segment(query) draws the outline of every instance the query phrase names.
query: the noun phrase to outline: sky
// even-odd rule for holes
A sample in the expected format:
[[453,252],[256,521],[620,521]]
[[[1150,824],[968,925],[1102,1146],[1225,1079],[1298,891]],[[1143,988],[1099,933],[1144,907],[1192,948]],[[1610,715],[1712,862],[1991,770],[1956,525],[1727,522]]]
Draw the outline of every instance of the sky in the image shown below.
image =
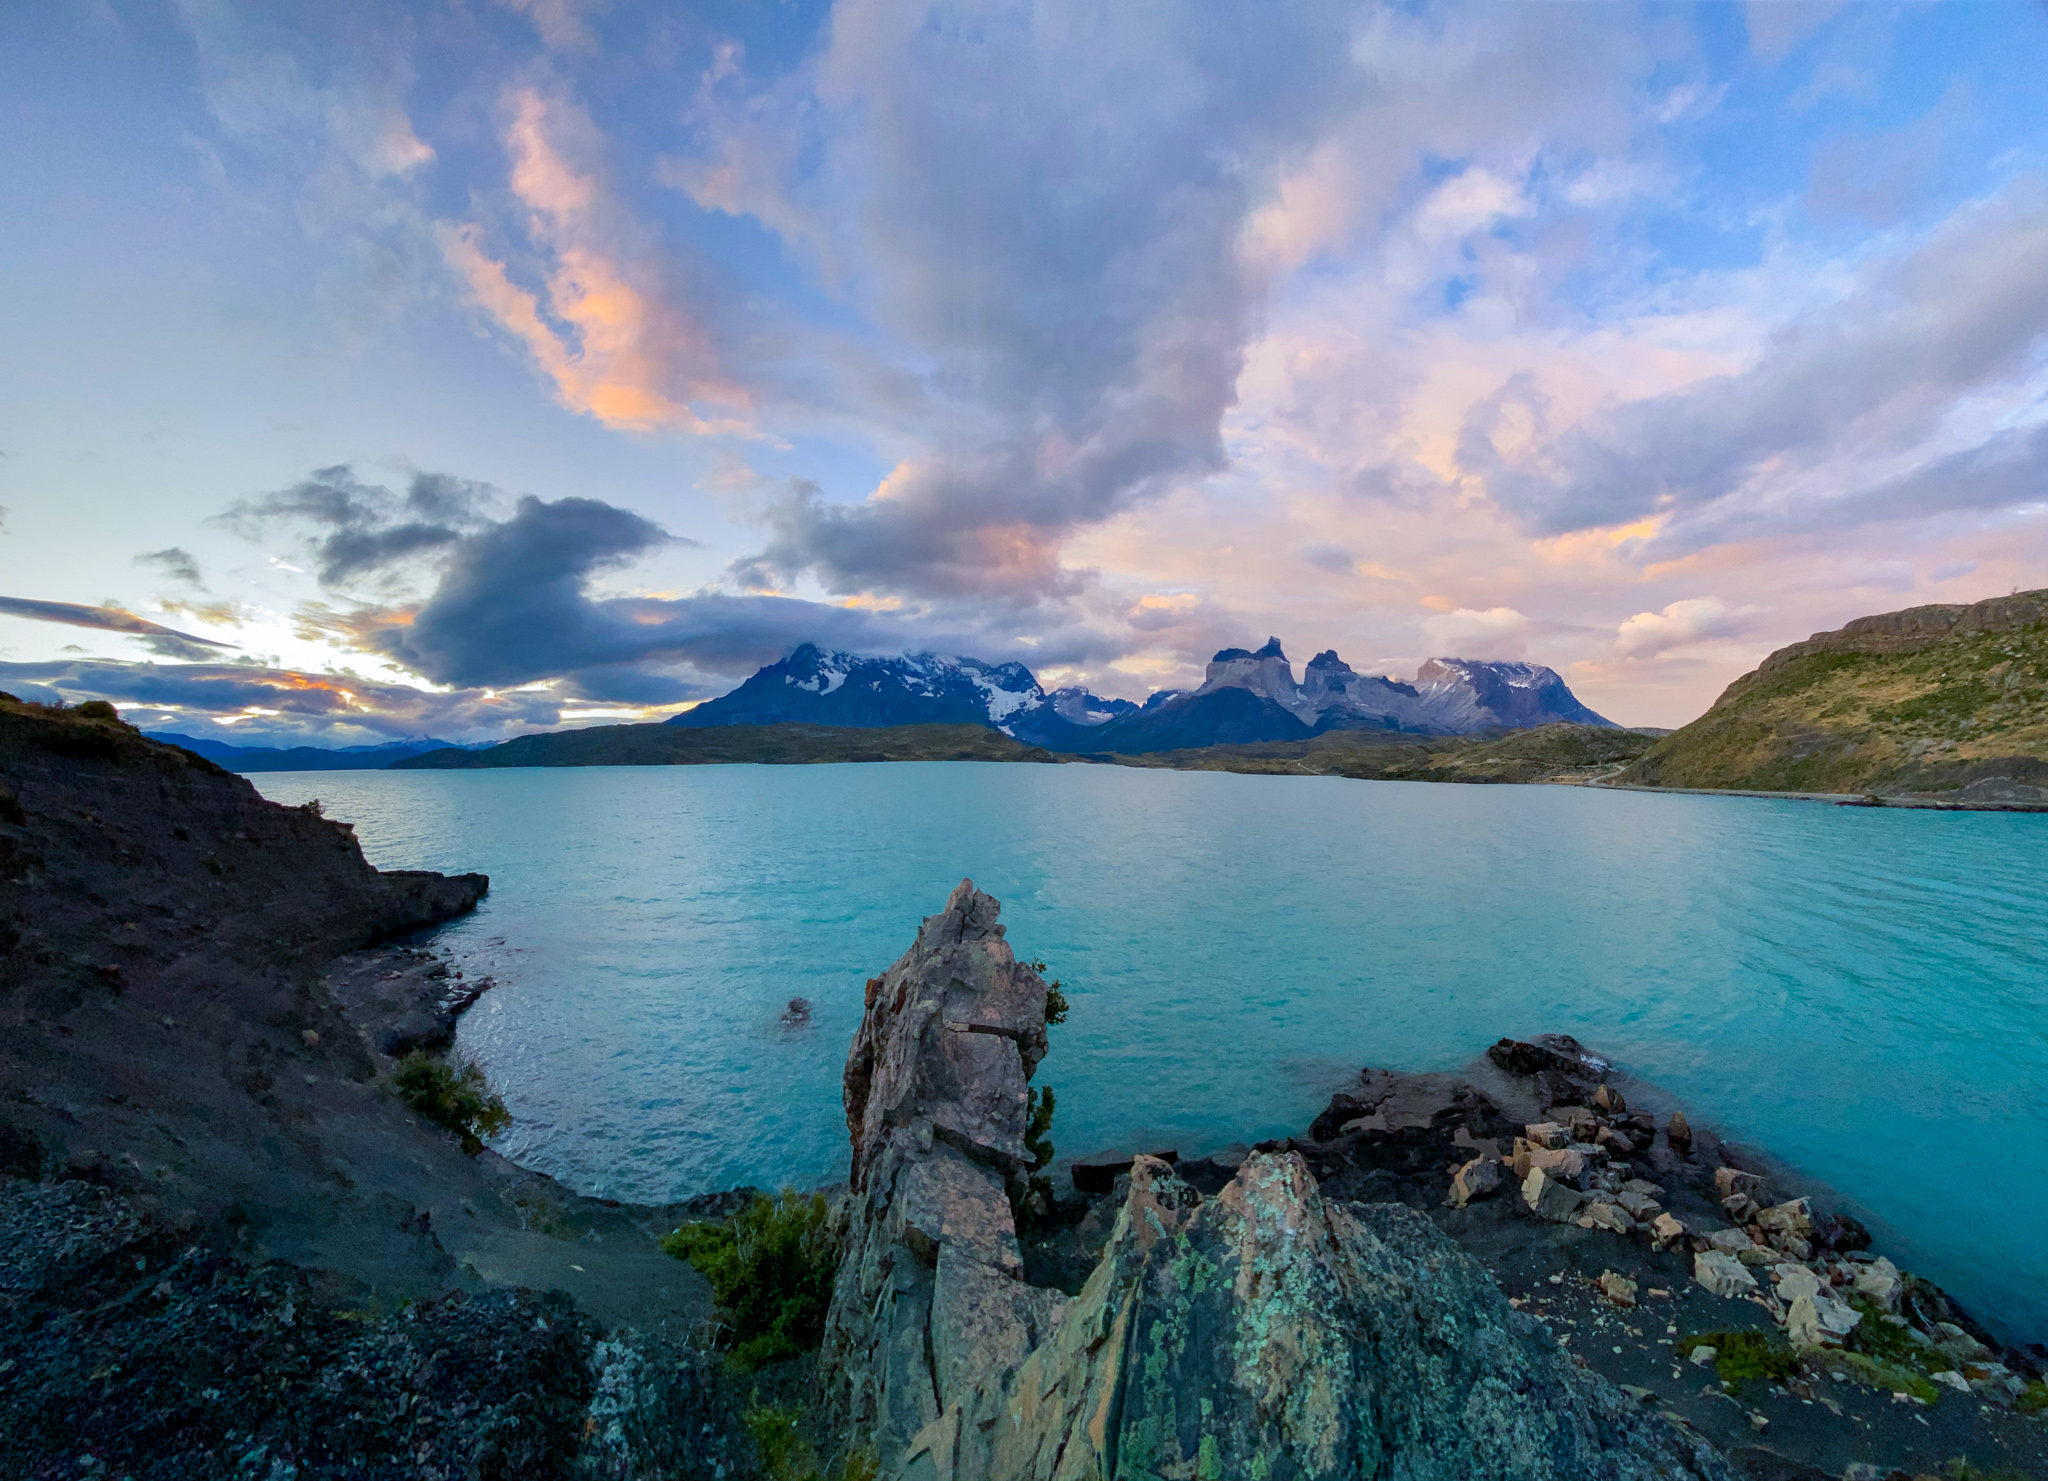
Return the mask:
[[109,698],[140,725],[250,743],[372,744],[667,717],[808,641],[860,651],[965,653],[1122,698],[1197,682],[1212,651],[1279,635],[1295,662],[1332,647],[1357,670],[1407,676],[1429,655],[1540,661],[1623,724],[1682,725],[1772,649],[1864,614],[2048,586],[2048,16],[2036,0],[1712,4],[941,3],[781,0],[423,0],[327,4],[82,0],[0,11],[0,689],[40,701]]

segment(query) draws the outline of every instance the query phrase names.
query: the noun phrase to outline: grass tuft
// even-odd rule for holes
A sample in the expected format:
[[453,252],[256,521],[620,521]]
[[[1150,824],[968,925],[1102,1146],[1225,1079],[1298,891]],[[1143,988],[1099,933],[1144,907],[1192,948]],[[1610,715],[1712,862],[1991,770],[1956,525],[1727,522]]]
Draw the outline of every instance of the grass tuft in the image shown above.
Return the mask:
[[1680,1338],[1673,1350],[1681,1354],[1688,1354],[1700,1346],[1715,1348],[1715,1372],[1724,1382],[1739,1387],[1755,1381],[1780,1382],[1794,1374],[1799,1368],[1799,1358],[1787,1344],[1775,1334],[1752,1330],[1718,1330]]

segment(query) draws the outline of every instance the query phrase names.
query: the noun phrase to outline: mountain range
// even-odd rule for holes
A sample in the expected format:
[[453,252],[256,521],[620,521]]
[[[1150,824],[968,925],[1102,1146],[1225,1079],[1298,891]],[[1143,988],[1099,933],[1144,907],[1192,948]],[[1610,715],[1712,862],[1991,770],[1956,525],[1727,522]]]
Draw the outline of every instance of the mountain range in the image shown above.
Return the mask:
[[1581,704],[1555,672],[1538,664],[1431,658],[1412,682],[1358,674],[1331,649],[1311,659],[1299,684],[1277,637],[1257,650],[1226,649],[1216,654],[1199,689],[1155,692],[1142,705],[1073,688],[1044,691],[1025,665],[922,653],[876,657],[826,650],[806,643],[727,693],[666,722],[689,728],[797,723],[855,728],[937,723],[988,725],[1026,743],[1059,752],[1140,754],[1165,750],[1301,739],[1335,730],[1381,730],[1438,736],[1538,726],[1562,721],[1607,728],[1613,724]]

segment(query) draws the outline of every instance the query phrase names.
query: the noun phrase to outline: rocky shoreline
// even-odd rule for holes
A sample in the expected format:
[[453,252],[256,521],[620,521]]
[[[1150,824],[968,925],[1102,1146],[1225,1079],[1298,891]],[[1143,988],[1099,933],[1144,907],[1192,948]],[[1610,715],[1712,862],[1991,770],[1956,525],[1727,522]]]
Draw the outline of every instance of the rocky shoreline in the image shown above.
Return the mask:
[[[838,1265],[820,1353],[742,1373],[727,1362],[707,1280],[655,1241],[682,1224],[730,1220],[752,1190],[653,1208],[580,1197],[411,1114],[392,1090],[399,1056],[445,1047],[460,1013],[489,987],[411,934],[474,905],[487,880],[371,871],[344,824],[262,801],[244,781],[101,716],[0,703],[0,1474],[42,1478],[556,1477],[670,1478],[1190,1476],[1915,1477],[1957,1461],[2048,1477],[2040,1347],[2007,1349],[1934,1287],[1870,1251],[1868,1234],[1701,1129],[1629,1108],[1639,1088],[1571,1039],[1504,1040],[1458,1076],[1363,1071],[1300,1136],[1191,1158],[1122,1155],[1048,1168],[1032,1073],[1053,1048],[1049,986],[1009,949],[996,902],[964,881],[898,962],[872,981],[845,1078],[852,1175],[832,1206]],[[801,1427],[830,1467],[807,1472],[763,1437],[761,1415]]]

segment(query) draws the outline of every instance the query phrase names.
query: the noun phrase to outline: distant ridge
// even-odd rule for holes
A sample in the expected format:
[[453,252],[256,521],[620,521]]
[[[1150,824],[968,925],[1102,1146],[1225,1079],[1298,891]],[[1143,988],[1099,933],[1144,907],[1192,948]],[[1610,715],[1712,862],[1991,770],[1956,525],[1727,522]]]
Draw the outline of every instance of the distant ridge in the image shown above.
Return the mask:
[[1859,794],[1971,805],[2048,805],[2048,590],[2034,590],[1966,605],[1931,605],[1865,617],[1778,650],[1727,688],[1705,715],[1666,737],[1615,780],[1638,785]]
[[335,748],[297,746],[284,748],[239,746],[212,739],[171,732],[144,732],[149,738],[194,752],[233,772],[246,773],[321,770],[368,770],[389,768],[393,761],[444,748],[462,749],[450,742],[428,738]]
[[982,724],[1032,745],[1064,753],[1126,753],[1299,739],[1337,729],[1378,729],[1424,735],[1455,735],[1567,722],[1606,728],[1610,722],[1581,704],[1555,672],[1538,664],[1436,658],[1424,663],[1414,683],[1357,674],[1330,649],[1312,658],[1299,685],[1277,637],[1257,650],[1230,648],[1216,654],[1198,690],[1157,692],[1140,705],[1074,688],[1045,692],[1025,665],[922,653],[878,657],[827,651],[807,642],[731,691],[666,722],[684,728],[797,723],[841,727],[881,727],[920,724]]

